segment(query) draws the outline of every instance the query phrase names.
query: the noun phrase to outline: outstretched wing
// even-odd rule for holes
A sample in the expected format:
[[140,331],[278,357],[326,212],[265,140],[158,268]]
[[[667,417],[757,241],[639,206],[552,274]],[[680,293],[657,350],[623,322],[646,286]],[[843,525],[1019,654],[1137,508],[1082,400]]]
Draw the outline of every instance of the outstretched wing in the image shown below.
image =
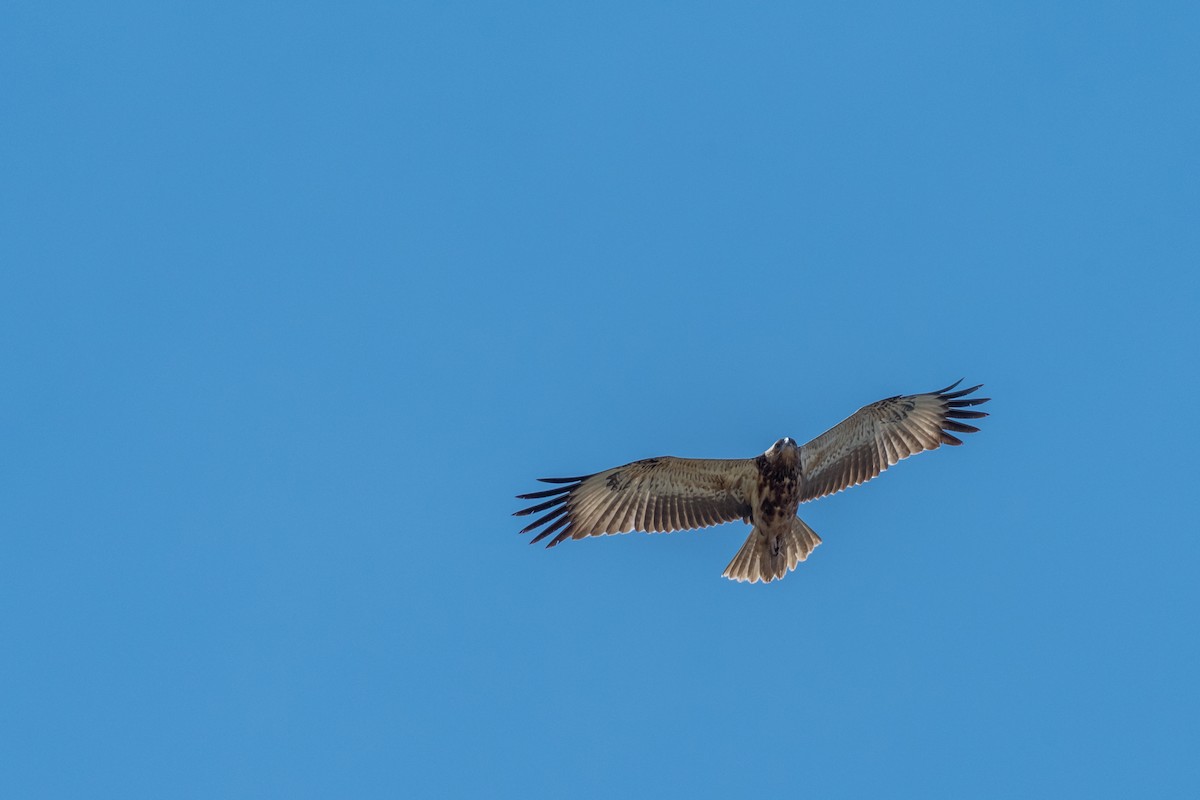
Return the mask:
[[660,457],[642,460],[591,475],[572,478],[542,478],[543,482],[564,485],[557,488],[521,495],[519,499],[553,498],[514,513],[518,516],[550,511],[522,529],[521,534],[545,526],[530,542],[536,542],[558,531],[546,547],[551,547],[567,539],[634,531],[661,532],[700,528],[749,517],[752,488],[757,479],[757,471],[751,459],[724,460]]
[[948,387],[929,393],[888,398],[864,407],[848,418],[802,447],[800,456],[803,477],[802,502],[818,498],[867,481],[906,457],[944,444],[959,445],[963,442],[952,433],[972,433],[980,429],[956,420],[982,418],[987,413],[967,409],[986,402],[991,398],[967,397],[982,385],[953,392],[961,380]]

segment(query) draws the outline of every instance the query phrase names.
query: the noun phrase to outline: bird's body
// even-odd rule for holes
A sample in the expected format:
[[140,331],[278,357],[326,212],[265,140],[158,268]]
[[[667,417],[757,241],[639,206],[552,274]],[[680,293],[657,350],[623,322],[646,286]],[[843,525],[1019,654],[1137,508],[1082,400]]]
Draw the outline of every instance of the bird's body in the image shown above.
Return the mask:
[[544,526],[530,541],[536,542],[556,533],[548,548],[568,539],[633,531],[663,532],[704,527],[740,519],[754,526],[751,533],[723,574],[733,580],[769,582],[782,577],[807,557],[822,540],[796,515],[799,504],[865,482],[907,456],[945,444],[962,444],[952,432],[969,433],[979,430],[956,419],[985,417],[986,413],[966,408],[986,402],[988,398],[963,398],[980,387],[952,392],[958,383],[936,392],[888,398],[865,407],[830,430],[802,446],[786,436],[755,459],[716,459],[648,458],[588,476],[540,479],[559,487],[518,496],[521,500],[551,498],[515,513],[521,515],[549,511],[522,530],[522,534]]

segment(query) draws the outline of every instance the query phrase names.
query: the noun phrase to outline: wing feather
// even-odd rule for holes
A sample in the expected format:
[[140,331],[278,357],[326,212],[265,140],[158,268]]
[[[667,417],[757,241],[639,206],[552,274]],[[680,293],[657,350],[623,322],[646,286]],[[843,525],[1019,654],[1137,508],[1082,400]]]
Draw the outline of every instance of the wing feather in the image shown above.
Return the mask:
[[634,530],[644,527],[648,504],[645,489],[641,492],[634,504],[631,526]]
[[565,525],[569,526],[570,518],[564,514],[554,522],[538,533],[530,542],[536,542],[550,535]]
[[990,400],[985,397],[969,397],[980,385],[952,392],[962,380],[946,388],[928,393],[888,398],[865,407],[801,448],[801,461],[804,480],[801,501],[812,500],[869,480],[899,461],[922,451],[935,449],[943,444],[960,445],[962,441],[951,433],[975,433],[979,428],[954,419],[977,419],[987,416],[986,412],[967,410]]
[[551,510],[520,531],[526,533],[545,525],[530,542],[537,542],[557,532],[546,546],[553,546],[566,539],[633,531],[666,532],[703,527],[746,518],[750,513],[750,500],[759,474],[752,459],[689,459],[662,457],[634,462],[592,475],[566,479],[539,479],[548,483],[572,485],[517,496],[521,499],[534,500],[559,495],[516,512],[520,516]]

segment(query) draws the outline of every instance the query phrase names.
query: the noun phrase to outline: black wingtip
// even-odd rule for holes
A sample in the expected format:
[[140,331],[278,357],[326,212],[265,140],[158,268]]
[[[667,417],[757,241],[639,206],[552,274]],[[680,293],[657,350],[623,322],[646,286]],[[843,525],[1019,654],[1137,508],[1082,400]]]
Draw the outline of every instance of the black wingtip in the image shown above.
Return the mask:
[[930,394],[940,395],[944,395],[948,392],[952,390],[960,384],[961,384],[964,379],[965,378],[961,378],[956,381],[950,385],[944,388],[936,390]]
[[562,487],[536,492],[517,495],[516,499],[538,499],[566,493],[570,492],[575,487],[569,486]]
[[543,511],[557,505],[568,502],[569,496],[564,494],[546,501],[515,512],[513,516],[523,516]]
[[952,392],[948,390],[958,385],[958,382],[946,390],[938,393],[942,400],[950,400],[959,398],[972,393],[981,388],[983,384],[978,385]]
[[[563,515],[534,536],[530,541],[531,544],[541,541],[554,533],[564,526],[567,526],[566,530],[570,530],[570,524],[569,526],[570,516]],[[549,547],[556,545],[559,539],[557,538],[545,545]]]
[[[525,516],[549,510],[548,512],[522,529],[521,534],[533,532],[542,525],[548,526],[538,532],[529,540],[530,544],[538,542],[553,534],[565,525],[570,529],[569,522],[571,518],[568,507],[568,501],[579,484],[592,475],[585,475],[573,477],[561,477],[539,478],[540,482],[554,484],[554,488],[517,495],[517,499],[543,501],[514,512],[513,516]],[[547,543],[547,547],[557,544],[561,536]]]
[[[569,509],[565,506],[560,506],[534,521],[521,530],[522,534],[529,532],[542,525],[547,523],[556,518],[561,517],[560,522],[570,518],[566,515]],[[551,529],[558,527],[557,522]]]
[[967,388],[955,390],[965,379],[961,378],[948,386],[930,393],[951,407],[959,407],[977,405],[987,402],[992,398],[984,397],[966,397],[982,388],[984,384],[978,384]]
[[980,431],[976,426],[958,421],[964,419],[978,419],[988,416],[987,412],[968,410],[969,407],[980,405],[989,401],[988,397],[967,397],[983,387],[983,383],[963,389],[956,389],[964,381],[960,377],[958,381],[935,393],[938,400],[942,403],[943,415],[943,428],[940,438],[942,444],[957,446],[962,444],[962,440],[953,434],[968,434]]

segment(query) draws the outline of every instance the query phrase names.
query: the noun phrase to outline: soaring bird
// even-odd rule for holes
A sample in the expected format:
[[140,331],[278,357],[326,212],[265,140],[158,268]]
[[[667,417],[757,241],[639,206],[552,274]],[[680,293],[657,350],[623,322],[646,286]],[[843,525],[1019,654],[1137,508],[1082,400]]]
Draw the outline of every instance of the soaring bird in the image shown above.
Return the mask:
[[796,515],[799,504],[863,483],[906,457],[944,445],[962,445],[955,433],[974,433],[980,429],[957,420],[984,418],[987,413],[969,409],[991,399],[971,395],[983,385],[955,391],[961,380],[945,388],[927,393],[889,397],[862,408],[802,447],[789,437],[780,438],[763,454],[749,459],[689,459],[668,456],[644,459],[586,476],[538,479],[556,488],[519,495],[517,499],[542,501],[514,513],[517,517],[547,511],[522,530],[522,534],[540,529],[530,543],[550,537],[547,548],[566,540],[634,531],[663,532],[701,528],[739,519],[753,526],[749,536],[722,574],[730,580],[767,583],[785,577],[821,543],[821,538]]

